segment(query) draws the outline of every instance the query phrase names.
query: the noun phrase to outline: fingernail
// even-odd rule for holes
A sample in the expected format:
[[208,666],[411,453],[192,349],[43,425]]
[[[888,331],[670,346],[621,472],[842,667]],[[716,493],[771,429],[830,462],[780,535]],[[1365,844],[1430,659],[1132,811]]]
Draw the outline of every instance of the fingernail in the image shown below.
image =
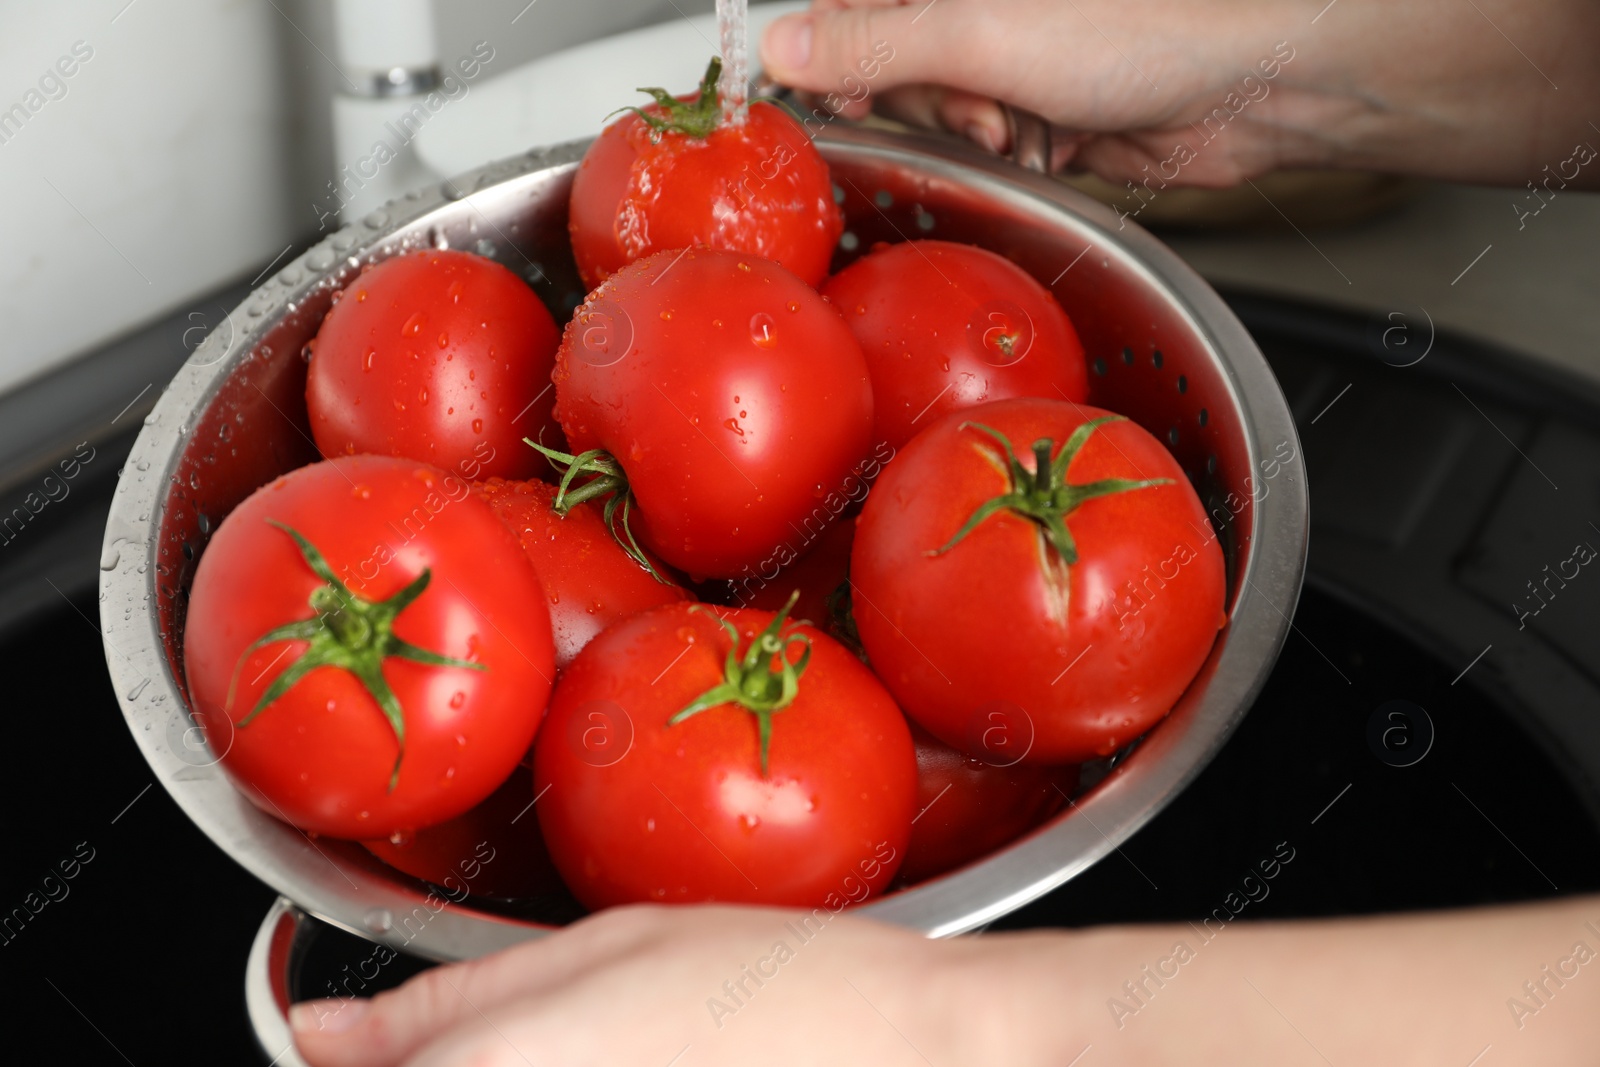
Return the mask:
[[294,1005],[289,1012],[290,1027],[297,1033],[317,1032],[338,1033],[348,1031],[357,1025],[369,1011],[370,1002],[365,999],[340,1000],[336,999],[324,999],[304,1002]]
[[994,130],[986,124],[979,122],[972,122],[965,127],[964,134],[970,140],[989,151],[998,153],[1000,149],[1000,142],[998,136]]
[[770,26],[765,36],[766,50],[775,64],[788,69],[803,69],[809,65],[812,53],[813,35],[813,20],[808,14],[781,18]]

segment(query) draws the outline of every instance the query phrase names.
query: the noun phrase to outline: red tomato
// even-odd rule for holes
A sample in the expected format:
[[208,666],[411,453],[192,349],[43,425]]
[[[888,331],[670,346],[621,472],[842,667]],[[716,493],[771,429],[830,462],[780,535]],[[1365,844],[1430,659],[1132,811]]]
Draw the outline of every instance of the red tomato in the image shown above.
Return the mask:
[[855,525],[853,518],[843,518],[824,529],[809,545],[804,555],[769,578],[764,575],[752,575],[735,582],[721,583],[728,603],[771,611],[783,610],[792,593],[800,594],[791,611],[794,618],[808,621],[852,649],[859,648],[849,610],[848,570]]
[[554,674],[549,620],[537,574],[513,535],[460,478],[410,460],[362,455],[303,467],[254,492],[219,525],[198,566],[186,618],[183,659],[195,716],[236,784],[262,809],[303,829],[336,837],[366,839],[414,830],[447,820],[478,804],[506,779],[536,732]]
[[638,541],[695,578],[728,577],[784,565],[798,555],[785,543],[810,523],[819,530],[838,514],[830,505],[868,454],[873,398],[861,350],[838,315],[800,280],[774,263],[736,253],[702,249],[660,253],[624,268],[591,294],[566,328],[555,371],[558,416],[574,452],[604,451],[587,469],[603,473],[582,494],[630,490],[629,514]]
[[871,374],[875,401],[875,438],[898,448],[943,414],[993,400],[1031,396],[1082,402],[1088,395],[1084,349],[1067,315],[1044,286],[1011,261],[979,247],[936,240],[921,240],[880,247],[828,280],[820,292],[839,310],[861,344]]
[[467,895],[505,899],[560,899],[568,895],[549,858],[532,809],[531,767],[525,762],[514,769],[510,777],[484,801],[461,816],[411,834],[362,842],[365,848],[394,868],[441,888],[453,899],[459,900]]
[[[982,758],[1001,745],[1035,763],[1069,763],[1109,755],[1141,734],[1168,712],[1202,664],[1224,619],[1224,562],[1201,505],[1178,464],[1154,437],[1134,423],[1095,408],[1045,399],[1017,399],[947,415],[917,436],[887,468],[863,506],[852,554],[853,610],[870,661],[906,713],[944,742]],[[994,434],[1015,444],[1015,460]],[[1039,480],[1039,451],[1050,457]]]
[[591,289],[623,266],[658,251],[701,245],[774,259],[813,287],[823,279],[843,227],[842,214],[834,201],[828,168],[803,129],[775,103],[756,101],[749,107],[747,121],[737,128],[719,122],[720,104],[715,89],[720,63],[714,59],[697,97],[677,101],[660,90],[649,90],[658,100],[609,124],[585,155],[572,184],[568,227],[580,276]]
[[554,320],[533,292],[512,272],[491,260],[458,250],[426,250],[397,256],[368,269],[348,285],[319,328],[307,377],[307,400],[313,437],[325,457],[364,453],[399,456],[447,468],[468,479],[492,476],[527,478],[548,469],[543,459],[522,443],[524,436],[560,447],[552,415],[554,398],[549,379],[559,335]]
[[[561,677],[534,756],[535,787],[545,791],[536,809],[554,862],[579,900],[591,908],[643,901],[683,903],[715,901],[813,907],[858,902],[887,886],[902,858],[913,814],[916,766],[909,730],[886,690],[854,655],[814,629],[764,611],[731,610],[723,623],[703,605],[668,605],[615,624],[593,641]],[[793,681],[792,702],[784,704],[785,684]]]
[[918,764],[918,808],[898,882],[911,885],[964,866],[995,851],[1051,817],[1073,795],[1078,779],[1077,766],[1007,765],[975,759],[937,740],[921,728],[912,726]]
[[515,533],[539,575],[549,606],[557,669],[565,669],[592,638],[613,622],[658,605],[691,599],[681,586],[655,578],[620,548],[604,521],[598,501],[576,505],[563,518],[552,509],[557,489],[539,481],[517,482],[491,479],[472,487]]

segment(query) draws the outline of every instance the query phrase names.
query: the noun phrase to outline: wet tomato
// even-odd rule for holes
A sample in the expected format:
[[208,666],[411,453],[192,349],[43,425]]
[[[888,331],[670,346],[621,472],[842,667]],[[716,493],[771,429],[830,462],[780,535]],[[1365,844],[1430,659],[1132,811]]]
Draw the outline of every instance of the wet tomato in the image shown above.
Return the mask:
[[988,759],[977,759],[942,743],[921,728],[912,725],[918,764],[918,807],[904,861],[896,881],[912,885],[966,865],[996,851],[1046,820],[1068,802],[1078,784],[1078,766],[1006,765],[1005,760],[988,753]]
[[873,397],[861,349],[837,313],[799,279],[775,263],[738,253],[702,249],[659,253],[616,272],[578,308],[563,337],[554,375],[558,416],[574,454],[556,457],[587,481],[575,481],[564,502],[620,494],[625,547],[636,541],[693,578],[731,577],[787,564],[799,555],[788,543],[808,522],[820,529],[839,514],[829,506],[868,459]]
[[254,492],[221,523],[200,559],[191,593],[184,634],[184,665],[195,716],[226,771],[258,807],[303,829],[342,838],[367,839],[416,830],[457,816],[482,801],[510,774],[538,728],[554,672],[549,618],[538,576],[515,537],[463,480],[411,460],[359,455],[305,466]]
[[1224,561],[1203,509],[1177,462],[1151,434],[1121,416],[1064,401],[1018,398],[948,414],[914,438],[882,475],[860,515],[851,561],[854,618],[871,663],[906,713],[944,742],[983,759],[1000,743],[1034,763],[1069,763],[1110,755],[1164,717],[1203,663],[1224,620]]
[[681,586],[658,578],[628,555],[617,543],[602,517],[602,505],[597,501],[579,504],[562,517],[553,510],[556,488],[540,481],[514,482],[492,479],[472,487],[517,536],[539,575],[550,614],[557,669],[564,669],[596,634],[618,620],[658,605],[691,599]]
[[535,752],[536,807],[552,858],[576,896],[591,908],[641,901],[681,903],[715,901],[818,907],[865,899],[887,886],[903,856],[913,814],[916,762],[906,722],[883,687],[854,655],[813,628],[761,610],[730,610],[722,621],[705,605],[668,605],[617,623],[589,644],[560,680]]
[[661,90],[649,90],[657,102],[629,112],[605,129],[587,153],[574,178],[569,211],[570,236],[580,274],[590,289],[628,263],[658,251],[699,245],[742,252],[777,261],[808,284],[816,285],[824,276],[844,223],[833,198],[828,168],[803,129],[778,104],[754,101],[742,126],[724,122],[715,86],[721,63],[714,59],[697,96],[678,101]]
[[774,611],[782,609],[792,594],[799,593],[792,610],[793,617],[808,621],[852,649],[860,649],[849,610],[848,568],[855,524],[853,518],[845,517],[823,529],[806,547],[805,554],[771,576],[752,574],[735,582],[718,583],[722,601],[739,606]]
[[1088,394],[1084,350],[1071,321],[1047,289],[1013,262],[977,246],[934,240],[921,240],[880,247],[830,278],[820,291],[841,313],[860,342],[871,372],[875,401],[875,439],[898,448],[945,413],[993,400],[1031,396],[1082,402]]
[[480,804],[451,820],[408,834],[362,842],[369,851],[395,869],[440,887],[454,901],[470,896],[552,903],[559,907],[567,894],[545,848],[532,807],[531,764],[527,761],[517,766],[507,780]]
[[365,271],[348,285],[319,328],[307,377],[307,400],[313,437],[325,457],[370,453],[421,460],[471,479],[490,476],[529,477],[548,469],[543,460],[521,443],[524,436],[560,445],[551,414],[554,398],[549,379],[560,334],[550,314],[529,287],[508,269],[484,257],[453,250],[427,250],[394,256]]

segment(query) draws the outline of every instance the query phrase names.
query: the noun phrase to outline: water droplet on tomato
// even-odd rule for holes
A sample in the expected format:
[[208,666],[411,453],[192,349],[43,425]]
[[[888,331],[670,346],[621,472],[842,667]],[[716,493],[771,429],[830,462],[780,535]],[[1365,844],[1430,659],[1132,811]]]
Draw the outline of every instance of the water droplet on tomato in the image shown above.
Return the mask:
[[758,816],[745,813],[739,816],[739,822],[742,828],[748,832],[758,828],[760,824],[760,820]]
[[410,845],[414,839],[414,832],[407,830],[398,830],[389,835],[388,839],[391,844],[400,848],[404,848]]
[[731,417],[723,421],[724,426],[742,438],[746,435],[739,423],[737,419]]
[[[656,821],[652,818],[647,818],[645,825],[645,831],[653,833],[656,829]],[[664,890],[656,890],[658,895],[664,895]]]
[[426,403],[429,395],[427,390],[424,388],[419,390],[418,399],[419,403]]
[[419,335],[426,320],[425,314],[420,311],[416,311],[408,318],[402,326],[401,333],[402,337],[414,337]]
[[377,353],[375,348],[369,347],[365,353],[363,361],[363,370],[368,372],[372,370],[375,357]]
[[437,339],[437,344],[440,349],[444,349],[448,347],[449,343],[449,338],[447,332],[441,331]]
[[757,312],[750,320],[750,330],[752,342],[759,347],[765,349],[771,349],[776,343],[775,322],[771,315],[764,312]]
[[472,430],[475,434],[481,434],[483,430],[483,419],[474,419],[471,424]]
[[467,737],[463,734],[458,734],[455,739],[458,747],[465,748],[467,744]]
[[[449,706],[454,709],[458,709],[462,707],[466,698],[464,691],[457,691],[451,698],[449,702]],[[460,739],[463,744],[465,739]]]
[[662,310],[659,314],[660,319],[664,321],[670,321],[672,317],[672,312],[669,310]]
[[364,290],[358,290],[356,298],[358,302],[364,302],[367,298],[367,292]]

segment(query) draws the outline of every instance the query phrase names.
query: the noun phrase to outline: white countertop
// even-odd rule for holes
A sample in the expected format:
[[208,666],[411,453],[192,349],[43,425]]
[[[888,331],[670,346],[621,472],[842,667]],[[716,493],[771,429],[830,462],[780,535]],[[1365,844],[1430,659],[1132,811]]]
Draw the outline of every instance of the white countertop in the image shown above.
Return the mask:
[[1560,191],[1539,213],[1520,220],[1514,204],[1526,211],[1535,206],[1528,191],[1440,184],[1429,186],[1417,200],[1369,222],[1341,228],[1265,234],[1164,235],[1170,245],[1212,283],[1307,298],[1384,315],[1400,312],[1393,321],[1426,329],[1423,309],[1438,328],[1474,335],[1574,371],[1600,377],[1600,194]]

